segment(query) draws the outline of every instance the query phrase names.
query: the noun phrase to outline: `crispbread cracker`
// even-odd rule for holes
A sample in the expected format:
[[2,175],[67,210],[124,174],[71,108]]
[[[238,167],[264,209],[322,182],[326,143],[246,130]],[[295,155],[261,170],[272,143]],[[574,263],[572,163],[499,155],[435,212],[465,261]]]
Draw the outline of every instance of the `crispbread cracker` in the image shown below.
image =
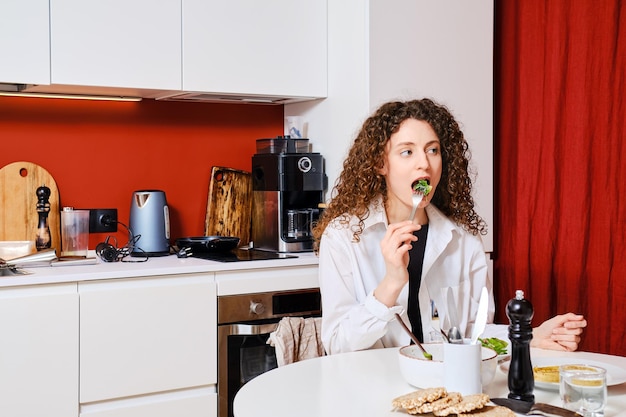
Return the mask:
[[516,415],[513,411],[505,407],[501,406],[494,406],[486,405],[479,409],[472,412],[458,414],[459,417],[515,417]]
[[445,396],[440,398],[432,402],[428,402],[414,409],[407,409],[407,412],[411,414],[420,414],[429,413],[447,408],[461,402],[463,397],[460,393],[456,392],[450,392]]
[[415,409],[426,403],[435,401],[447,395],[446,389],[442,387],[421,389],[396,398],[392,401],[392,406],[395,408],[401,408],[406,410]]
[[465,413],[482,408],[488,403],[490,399],[487,394],[482,393],[480,394],[475,394],[464,396],[461,402],[449,407],[442,410],[435,411],[432,413],[436,416],[447,416],[451,414],[458,414]]

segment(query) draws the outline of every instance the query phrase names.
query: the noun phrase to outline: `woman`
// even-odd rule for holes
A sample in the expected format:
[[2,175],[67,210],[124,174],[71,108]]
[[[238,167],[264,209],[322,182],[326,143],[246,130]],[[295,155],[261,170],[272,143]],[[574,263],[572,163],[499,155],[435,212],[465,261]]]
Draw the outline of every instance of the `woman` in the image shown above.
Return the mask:
[[[433,321],[434,309],[445,320],[448,288],[452,289],[459,317],[461,333],[470,336],[482,287],[487,287],[490,295],[489,322],[493,323],[494,311],[493,289],[480,236],[486,232],[486,225],[474,210],[471,188],[468,145],[456,121],[446,108],[427,99],[404,102],[391,102],[383,105],[365,121],[350,150],[333,193],[333,197],[314,230],[319,256],[320,285],[322,296],[322,338],[327,354],[409,344],[409,338],[395,318],[397,312],[421,340],[432,332],[439,333],[439,324]],[[582,316],[570,313],[556,316],[534,329],[532,346],[562,350],[576,350],[586,321]],[[413,183],[425,179],[433,189],[419,203],[414,219],[409,219],[412,207]],[[483,335],[507,339],[507,326],[490,324]]]

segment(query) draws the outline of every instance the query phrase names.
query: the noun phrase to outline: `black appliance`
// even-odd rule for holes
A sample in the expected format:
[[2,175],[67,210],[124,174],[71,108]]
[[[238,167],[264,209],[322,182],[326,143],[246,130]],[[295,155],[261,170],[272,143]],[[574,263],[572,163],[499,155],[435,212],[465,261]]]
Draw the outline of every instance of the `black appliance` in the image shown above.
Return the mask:
[[276,330],[279,321],[284,317],[321,317],[321,298],[319,288],[297,290],[233,295],[218,297],[218,417],[234,417],[232,408],[235,395],[242,386],[254,377],[277,367],[275,348],[267,344],[270,333]]
[[176,240],[178,251],[177,256],[180,258],[192,257],[221,262],[231,262],[298,258],[297,256],[280,253],[244,248],[236,248],[241,239],[235,237],[213,236],[203,236],[199,237],[192,237],[180,238]]
[[[299,142],[297,146],[283,146],[261,147],[257,144],[257,149],[270,149],[270,153],[258,153],[252,156],[253,203],[252,226],[252,240],[255,249],[279,252],[304,252],[313,250],[312,228],[319,217],[324,195],[327,185],[327,179],[324,169],[324,158],[320,153],[299,152]],[[291,138],[273,140],[274,145],[282,140],[289,144]]]

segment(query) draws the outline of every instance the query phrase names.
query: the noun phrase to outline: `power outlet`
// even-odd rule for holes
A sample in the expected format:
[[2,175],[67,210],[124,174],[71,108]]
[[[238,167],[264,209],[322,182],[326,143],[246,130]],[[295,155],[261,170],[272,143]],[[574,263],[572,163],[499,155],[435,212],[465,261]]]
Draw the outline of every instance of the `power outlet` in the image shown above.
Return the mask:
[[117,209],[90,209],[89,222],[89,233],[104,233],[117,232]]

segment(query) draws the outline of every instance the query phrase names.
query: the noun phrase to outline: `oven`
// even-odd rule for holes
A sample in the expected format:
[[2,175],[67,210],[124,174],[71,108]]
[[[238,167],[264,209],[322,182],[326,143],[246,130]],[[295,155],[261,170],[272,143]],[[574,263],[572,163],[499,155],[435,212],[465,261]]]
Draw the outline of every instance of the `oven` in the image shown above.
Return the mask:
[[284,317],[319,317],[321,313],[321,300],[319,288],[222,296],[218,297],[218,409],[218,417],[233,417],[232,405],[235,394],[246,382],[263,373],[277,367],[275,348],[267,344],[270,333],[276,330],[279,321]]

